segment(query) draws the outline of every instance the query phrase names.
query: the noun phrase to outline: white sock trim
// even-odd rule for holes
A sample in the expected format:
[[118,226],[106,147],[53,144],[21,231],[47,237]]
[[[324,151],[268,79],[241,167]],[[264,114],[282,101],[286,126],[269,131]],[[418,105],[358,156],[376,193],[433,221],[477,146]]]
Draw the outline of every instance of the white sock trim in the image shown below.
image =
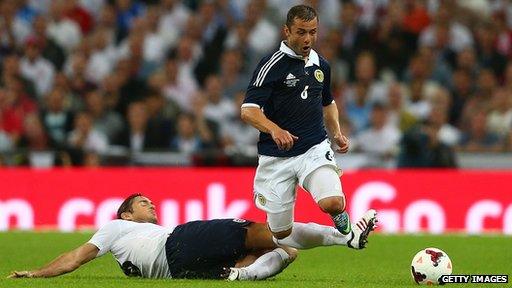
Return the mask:
[[290,257],[290,256],[284,249],[279,247],[279,248],[274,249],[273,251],[278,253],[283,261],[287,261]]

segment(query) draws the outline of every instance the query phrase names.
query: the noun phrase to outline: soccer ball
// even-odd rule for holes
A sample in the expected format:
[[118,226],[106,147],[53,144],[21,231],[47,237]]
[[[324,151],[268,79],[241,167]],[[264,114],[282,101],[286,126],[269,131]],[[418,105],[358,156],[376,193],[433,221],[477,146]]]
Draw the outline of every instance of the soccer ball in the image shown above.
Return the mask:
[[440,277],[444,275],[450,275],[452,272],[452,264],[450,259],[447,254],[443,251],[437,248],[427,248],[418,252],[414,257],[411,264],[411,271],[413,280],[418,284],[427,285],[431,285],[444,284],[440,281]]

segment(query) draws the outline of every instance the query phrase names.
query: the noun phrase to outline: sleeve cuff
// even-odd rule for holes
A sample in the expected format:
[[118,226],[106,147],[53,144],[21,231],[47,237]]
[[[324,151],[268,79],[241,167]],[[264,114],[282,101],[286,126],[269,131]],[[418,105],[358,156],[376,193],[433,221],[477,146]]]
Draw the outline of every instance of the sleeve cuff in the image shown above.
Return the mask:
[[258,104],[252,103],[243,103],[241,107],[242,108],[261,108]]

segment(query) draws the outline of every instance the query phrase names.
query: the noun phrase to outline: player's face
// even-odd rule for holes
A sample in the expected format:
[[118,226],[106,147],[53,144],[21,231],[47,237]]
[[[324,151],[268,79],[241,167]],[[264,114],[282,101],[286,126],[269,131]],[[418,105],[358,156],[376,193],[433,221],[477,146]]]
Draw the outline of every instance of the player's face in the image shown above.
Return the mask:
[[127,212],[126,220],[143,223],[152,223],[157,224],[157,218],[154,204],[147,197],[139,196],[134,199],[132,206],[132,212]]
[[317,37],[318,22],[316,18],[310,21],[306,21],[296,18],[295,18],[291,26],[289,27],[285,25],[284,29],[286,36],[287,40],[287,44],[296,54],[301,55],[305,57],[309,56],[309,54],[316,41]]

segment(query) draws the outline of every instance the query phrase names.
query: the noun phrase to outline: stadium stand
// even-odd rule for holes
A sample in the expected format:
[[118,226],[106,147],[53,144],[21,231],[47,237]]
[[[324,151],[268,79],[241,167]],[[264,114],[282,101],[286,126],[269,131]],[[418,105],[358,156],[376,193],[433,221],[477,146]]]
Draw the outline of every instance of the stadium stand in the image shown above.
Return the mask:
[[344,131],[352,140],[351,153],[342,159],[343,167],[457,167],[492,166],[497,158],[500,167],[512,167],[512,61],[512,2],[501,0],[449,1],[431,0],[312,0],[308,1],[288,0],[160,0],[2,0],[0,4],[0,166],[113,166],[117,165],[238,166],[256,165],[257,131],[239,120],[239,106],[257,60],[277,47],[281,37],[281,21],[288,8],[295,4],[306,3],[317,8],[320,14],[320,34],[316,49],[330,62],[332,69],[332,91],[336,98]]

